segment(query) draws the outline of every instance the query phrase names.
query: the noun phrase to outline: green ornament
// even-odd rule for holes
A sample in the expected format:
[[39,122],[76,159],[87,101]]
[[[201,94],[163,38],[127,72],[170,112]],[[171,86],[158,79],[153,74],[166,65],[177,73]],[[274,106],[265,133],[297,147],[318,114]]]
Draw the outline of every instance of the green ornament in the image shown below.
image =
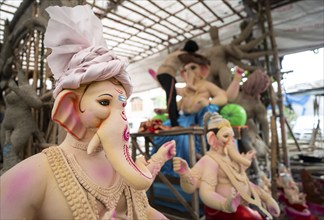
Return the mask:
[[157,114],[151,119],[159,119],[163,122],[165,122],[168,118],[167,114],[163,113],[165,114]]
[[241,126],[245,125],[247,119],[247,115],[245,109],[241,106],[237,104],[227,104],[221,109],[220,114],[222,117],[226,119],[230,122],[231,126]]

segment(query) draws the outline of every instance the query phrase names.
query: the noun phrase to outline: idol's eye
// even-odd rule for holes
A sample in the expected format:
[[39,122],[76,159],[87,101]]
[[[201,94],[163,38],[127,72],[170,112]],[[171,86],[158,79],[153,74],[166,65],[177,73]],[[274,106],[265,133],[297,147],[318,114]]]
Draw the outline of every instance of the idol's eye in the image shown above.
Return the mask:
[[194,65],[189,68],[192,70],[194,70],[198,67]]
[[98,100],[98,103],[103,106],[108,106],[110,104],[110,100],[105,99],[103,100]]

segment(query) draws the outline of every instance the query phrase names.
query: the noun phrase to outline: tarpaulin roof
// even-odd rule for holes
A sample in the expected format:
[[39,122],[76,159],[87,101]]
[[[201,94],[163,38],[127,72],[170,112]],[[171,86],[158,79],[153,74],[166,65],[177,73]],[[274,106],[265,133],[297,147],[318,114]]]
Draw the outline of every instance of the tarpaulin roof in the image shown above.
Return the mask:
[[[151,89],[159,86],[155,80],[148,75],[147,68],[157,69],[166,54],[180,46],[188,39],[193,39],[197,41],[202,50],[211,46],[211,41],[209,37],[209,30],[211,26],[217,26],[220,31],[220,38],[222,43],[227,43],[240,33],[240,23],[256,14],[259,7],[258,3],[266,1],[242,0],[192,1],[170,0],[165,1],[155,0],[128,1],[122,0],[98,1],[87,0],[85,4],[90,4],[97,16],[101,19],[104,26],[104,35],[110,48],[119,56],[127,57],[131,63],[128,70],[131,74],[135,92]],[[282,55],[300,51],[323,47],[324,43],[323,37],[324,5],[323,0],[269,0],[272,12],[272,18],[278,54]],[[0,43],[3,43],[5,20],[11,22],[18,7],[24,2],[42,3],[44,1],[22,0],[5,0],[0,3]],[[254,29],[255,36],[261,33],[257,25]],[[69,1],[51,1],[63,3]]]

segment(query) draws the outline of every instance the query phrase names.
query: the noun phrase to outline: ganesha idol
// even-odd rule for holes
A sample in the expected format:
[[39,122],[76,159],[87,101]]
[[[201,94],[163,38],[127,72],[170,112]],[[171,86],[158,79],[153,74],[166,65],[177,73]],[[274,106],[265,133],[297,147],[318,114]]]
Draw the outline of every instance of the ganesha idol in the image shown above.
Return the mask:
[[132,89],[129,77],[126,71],[127,62],[118,58],[109,50],[102,36],[102,26],[100,21],[92,12],[90,6],[77,6],[73,8],[56,6],[47,8],[50,18],[45,35],[45,45],[53,50],[47,60],[56,81],[56,85],[53,95],[55,99],[51,118],[67,131],[66,139],[58,146],[53,146],[19,163],[1,176],[0,210],[0,219],[85,219],[89,220],[106,219],[167,219],[164,215],[149,205],[145,192],[149,188],[162,165],[175,155],[175,142],[171,141],[166,143],[147,162],[143,157],[133,161],[128,152],[129,131],[125,109],[127,98],[131,95]]
[[[314,214],[314,210],[311,212],[306,201],[306,194],[300,191],[299,187],[300,188],[293,178],[291,173],[287,167],[283,164],[279,164],[278,170],[279,174],[277,179],[277,183],[279,190],[279,201],[283,204],[283,209],[288,217],[291,219],[310,220],[315,220],[318,218]],[[319,198],[320,193],[315,197]]]
[[223,118],[217,113],[206,113],[204,116],[204,122],[207,139],[211,149],[190,169],[186,161],[178,157],[174,157],[173,162],[174,171],[179,174],[181,187],[186,193],[192,193],[198,188],[200,198],[205,206],[205,214],[206,220],[218,219],[247,220],[271,219],[280,215],[280,209],[276,201],[272,198],[270,194],[258,186],[249,181],[245,171],[251,164],[252,159],[255,155],[255,150],[240,154],[237,149],[234,139],[234,133],[229,121]]

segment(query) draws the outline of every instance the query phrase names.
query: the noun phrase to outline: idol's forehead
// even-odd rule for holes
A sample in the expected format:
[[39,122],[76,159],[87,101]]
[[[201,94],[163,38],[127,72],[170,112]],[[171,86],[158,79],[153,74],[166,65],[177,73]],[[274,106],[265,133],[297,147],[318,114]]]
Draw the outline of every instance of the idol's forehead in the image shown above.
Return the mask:
[[219,132],[224,133],[234,133],[232,128],[230,127],[225,126],[220,128]]
[[184,67],[185,68],[192,66],[199,66],[199,64],[192,62],[185,64]]
[[109,80],[105,80],[91,83],[88,87],[86,92],[91,94],[99,96],[105,94],[110,94],[114,96],[117,95],[122,95],[126,97],[126,93],[124,87],[123,89],[122,85],[118,84],[117,83],[113,81],[108,79]]

